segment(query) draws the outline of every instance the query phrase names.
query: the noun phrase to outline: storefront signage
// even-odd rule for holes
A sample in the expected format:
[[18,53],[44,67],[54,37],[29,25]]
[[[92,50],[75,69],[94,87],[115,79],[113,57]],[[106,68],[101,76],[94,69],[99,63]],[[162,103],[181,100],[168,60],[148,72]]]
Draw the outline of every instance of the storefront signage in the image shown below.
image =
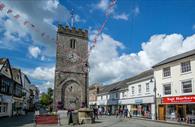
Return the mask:
[[135,103],[139,103],[137,104],[143,103],[143,99],[135,99]]
[[107,104],[108,102],[108,105],[114,105],[118,104],[118,100],[108,100]]
[[195,102],[195,95],[190,95],[192,96],[179,96],[167,97],[163,97],[162,99],[162,103],[182,103],[191,102]]

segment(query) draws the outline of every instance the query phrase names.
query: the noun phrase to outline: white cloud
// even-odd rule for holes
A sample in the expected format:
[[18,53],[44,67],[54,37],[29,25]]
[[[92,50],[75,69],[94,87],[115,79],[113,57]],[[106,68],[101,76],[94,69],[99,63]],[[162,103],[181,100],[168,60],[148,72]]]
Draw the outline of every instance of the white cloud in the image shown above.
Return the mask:
[[55,72],[54,74],[55,70],[55,67],[54,66],[52,67],[36,67],[35,69],[31,70],[25,70],[24,68],[24,73],[28,75],[31,79],[38,81],[41,81],[41,83],[37,84],[38,89],[39,87],[40,92],[46,92],[48,88],[54,88],[54,80]]
[[43,83],[39,85],[37,85],[38,89],[39,87],[40,93],[47,92],[48,88],[52,88],[53,90],[54,86],[54,83],[50,81],[48,81]]
[[54,81],[54,75],[55,67],[37,67],[33,70],[30,70],[26,71],[26,74],[30,76],[32,78],[36,80],[44,80],[52,82]]
[[85,19],[81,19],[79,15],[75,15],[75,19],[74,17],[75,21],[76,22],[80,22],[85,23],[87,21]]
[[97,42],[97,45],[91,53],[89,60],[90,66],[90,84],[93,83],[98,82],[109,83],[117,81],[124,79],[150,68],[155,64],[168,57],[191,50],[191,49],[195,49],[195,34],[191,36],[185,38],[180,34],[172,34],[168,35],[164,34],[156,35],[151,36],[149,40],[147,42],[143,42],[141,46],[142,50],[136,53],[124,54],[120,55],[119,53],[119,49],[123,48],[122,43],[113,39],[109,35],[103,34],[102,39]]
[[34,56],[32,57],[37,58],[41,53],[41,51],[39,47],[34,46],[30,46],[28,49],[29,52],[31,56]]
[[[8,41],[6,41],[2,40],[3,44],[0,48],[2,48],[6,47],[10,49],[12,49],[9,47],[17,47],[18,43],[23,42],[25,41],[21,41],[20,42],[21,38],[28,37],[27,35],[31,35],[32,40],[34,45],[38,45],[39,46],[44,47],[42,53],[46,56],[54,56],[55,52],[55,43],[56,31],[57,27],[53,24],[54,21],[58,21],[62,23],[67,22],[69,21],[70,13],[65,7],[60,4],[58,0],[51,0],[47,1],[43,0],[36,1],[32,0],[24,1],[8,1],[4,0],[3,3],[7,6],[1,11],[0,20],[0,27],[6,32],[2,33],[4,34],[4,38],[7,38]],[[7,9],[11,9],[14,11],[11,13],[7,14]],[[17,20],[13,17],[17,14],[21,15],[20,16]],[[24,21],[28,20],[31,23],[29,24],[24,25]],[[44,33],[48,35],[49,36],[42,37],[41,34]],[[10,17],[6,19],[2,17],[6,16]],[[32,24],[36,27],[32,27],[31,25]],[[12,43],[13,41],[18,42],[16,43]],[[32,10],[37,10],[35,11]]]
[[[95,8],[101,10],[106,14],[112,14],[114,19],[118,20],[121,19],[119,20],[123,20],[127,21],[128,19],[128,14],[124,13],[124,12],[120,14],[117,14],[116,9],[116,4],[112,5],[114,4],[110,2],[113,2],[110,0],[101,0],[100,2],[95,5],[94,4],[93,7],[94,9],[94,6],[96,7]],[[140,13],[138,12],[137,11],[140,11],[136,9],[132,11],[136,11],[135,13]],[[91,10],[89,11],[93,12],[93,9]],[[110,6],[111,4],[112,6],[113,7]]]
[[59,3],[59,1],[57,0],[47,0],[46,5],[47,6],[44,6],[45,11],[46,10],[50,10],[48,11],[54,12],[57,7],[58,7]]
[[109,4],[109,0],[99,0],[101,1],[97,4],[97,8],[103,10],[104,11],[108,8]]
[[116,19],[126,20],[127,22],[128,18],[128,15],[124,13],[121,14],[115,15],[114,14],[113,18]]

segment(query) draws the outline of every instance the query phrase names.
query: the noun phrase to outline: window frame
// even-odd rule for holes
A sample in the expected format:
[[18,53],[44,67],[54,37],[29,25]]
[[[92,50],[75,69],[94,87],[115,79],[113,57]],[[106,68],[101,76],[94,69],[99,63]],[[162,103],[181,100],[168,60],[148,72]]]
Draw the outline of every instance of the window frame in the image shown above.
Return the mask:
[[131,86],[131,94],[134,95],[135,95],[135,87],[133,86]]
[[[163,87],[163,95],[171,95],[172,93],[172,88],[171,83],[167,83],[169,84],[164,84]],[[165,91],[165,86],[169,86],[170,84],[170,93],[168,94],[165,93],[166,89]]]
[[[191,61],[190,60],[189,61],[181,62],[181,65],[180,66],[181,66],[181,73],[187,73],[187,72],[191,72]],[[188,64],[187,63],[189,63],[189,66],[187,66]],[[182,65],[183,65],[183,66]],[[184,65],[185,65],[185,66]],[[184,68],[185,67],[185,68]]]
[[141,85],[142,84],[138,85],[138,94],[141,94],[142,93],[142,89]]
[[[171,67],[167,67],[163,68],[163,77],[170,77],[171,75]],[[167,72],[168,71],[170,72]],[[168,75],[167,76],[167,74],[168,74]]]
[[[150,91],[150,85],[149,84],[151,83],[146,83],[146,93],[149,93]],[[147,86],[148,86],[148,87],[147,88]]]
[[[192,93],[193,91],[193,87],[192,80],[184,80],[186,81],[181,81],[181,92],[184,94]],[[183,89],[184,84],[182,83],[186,82],[190,82],[189,81],[191,82],[191,92],[184,92],[184,88]],[[185,89],[189,89],[190,88],[185,88]],[[189,85],[188,83],[187,85]],[[185,85],[186,85],[186,84],[185,83]]]

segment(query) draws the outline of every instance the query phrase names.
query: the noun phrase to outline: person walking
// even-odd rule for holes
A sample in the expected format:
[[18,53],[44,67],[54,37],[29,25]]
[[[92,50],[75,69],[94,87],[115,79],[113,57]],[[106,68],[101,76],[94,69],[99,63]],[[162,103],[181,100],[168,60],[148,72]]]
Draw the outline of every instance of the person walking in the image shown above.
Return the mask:
[[98,108],[93,108],[94,115],[94,119],[98,119]]
[[129,119],[132,118],[131,111],[129,111]]
[[118,117],[119,113],[119,109],[116,109],[115,114],[116,112],[116,119]]
[[128,114],[128,108],[125,108],[124,111],[124,118],[127,118]]
[[123,115],[123,109],[121,107],[119,111],[120,117],[120,119]]

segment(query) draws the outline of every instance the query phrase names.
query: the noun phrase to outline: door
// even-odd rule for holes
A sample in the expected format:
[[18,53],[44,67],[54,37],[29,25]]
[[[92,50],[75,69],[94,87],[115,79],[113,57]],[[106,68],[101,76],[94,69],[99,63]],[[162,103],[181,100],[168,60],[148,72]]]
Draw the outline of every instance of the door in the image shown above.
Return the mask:
[[178,105],[176,106],[177,110],[176,108],[177,112],[177,117],[178,121],[185,121],[186,111],[186,105]]
[[158,112],[159,114],[159,120],[165,120],[165,107],[163,105],[159,105],[159,109],[158,107],[159,111]]
[[64,88],[64,92],[63,94],[65,95],[62,95],[64,99],[63,102],[64,100],[64,108],[68,109],[72,109],[76,110],[80,108],[81,104],[81,96],[82,98],[81,92],[82,94],[81,87],[76,83],[74,82],[69,84]]

